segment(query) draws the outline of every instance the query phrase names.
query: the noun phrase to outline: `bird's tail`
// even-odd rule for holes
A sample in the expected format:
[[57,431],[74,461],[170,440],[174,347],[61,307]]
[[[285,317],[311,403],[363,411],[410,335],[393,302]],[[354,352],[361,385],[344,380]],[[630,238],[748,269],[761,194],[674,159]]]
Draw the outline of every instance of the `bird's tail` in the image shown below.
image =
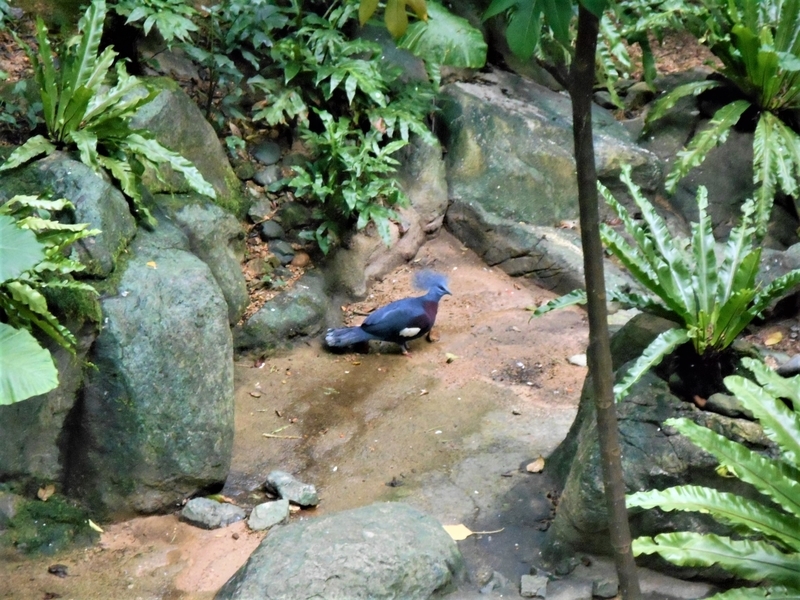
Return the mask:
[[325,336],[325,341],[328,346],[333,347],[338,347],[347,346],[374,339],[374,337],[359,327],[343,327],[345,328],[329,329]]

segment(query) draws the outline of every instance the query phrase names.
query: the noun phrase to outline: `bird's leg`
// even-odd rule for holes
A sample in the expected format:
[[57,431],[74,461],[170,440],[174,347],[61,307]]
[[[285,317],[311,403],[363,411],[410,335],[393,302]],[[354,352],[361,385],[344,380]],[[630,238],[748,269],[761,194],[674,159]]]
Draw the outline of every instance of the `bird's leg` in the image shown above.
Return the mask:
[[408,357],[412,356],[411,355],[409,350],[408,349],[406,342],[403,342],[399,344],[401,351],[402,354]]
[[439,341],[439,337],[437,334],[436,336],[432,335],[433,331],[431,328],[426,335],[426,340],[430,343],[436,342]]

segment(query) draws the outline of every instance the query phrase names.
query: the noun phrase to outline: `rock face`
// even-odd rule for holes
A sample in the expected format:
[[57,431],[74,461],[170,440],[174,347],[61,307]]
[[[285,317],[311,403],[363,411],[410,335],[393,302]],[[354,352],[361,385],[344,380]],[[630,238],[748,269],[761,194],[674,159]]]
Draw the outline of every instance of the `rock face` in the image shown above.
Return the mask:
[[[148,86],[161,90],[158,96],[139,110],[131,123],[132,127],[146,129],[164,146],[180,154],[193,163],[203,176],[213,187],[217,196],[215,203],[240,217],[246,212],[238,180],[213,129],[194,102],[182,91],[176,82],[167,78],[148,79]],[[164,165],[161,179],[148,170],[142,180],[151,192],[186,193],[191,192],[182,176]]]
[[[757,492],[736,478],[723,478],[716,475],[717,460],[662,423],[669,418],[685,417],[739,442],[768,451],[771,445],[758,424],[745,419],[733,418],[702,410],[674,396],[665,381],[651,370],[633,387],[629,396],[617,404],[623,472],[627,493],[686,484],[706,485],[749,497],[758,496]],[[556,517],[548,533],[551,556],[574,550],[609,553],[608,518],[604,498],[594,402],[588,377],[581,397],[578,415],[567,437],[548,461],[552,473],[565,479]],[[730,532],[705,515],[689,512],[649,510],[632,515],[630,521],[633,537],[678,530],[721,533]],[[612,348],[618,373],[629,366],[627,360],[639,355],[644,347],[668,326],[666,321],[643,314],[637,316],[613,337]]]
[[217,600],[253,600],[265,598],[315,598],[338,599],[369,598],[375,600],[422,600],[443,595],[464,576],[465,570],[462,558],[455,543],[436,520],[406,505],[399,503],[378,503],[369,506],[330,515],[273,529],[240,570],[223,587],[216,596]]
[[224,481],[230,462],[233,438],[233,388],[232,343],[228,320],[228,308],[209,268],[189,251],[189,242],[178,229],[161,219],[155,233],[141,232],[130,249],[131,254],[114,292],[102,298],[103,328],[88,358],[98,368],[90,370],[83,394],[79,434],[75,436],[71,451],[74,458],[69,480],[70,491],[87,499],[95,510],[112,517],[138,512],[152,512],[176,504],[192,492]]

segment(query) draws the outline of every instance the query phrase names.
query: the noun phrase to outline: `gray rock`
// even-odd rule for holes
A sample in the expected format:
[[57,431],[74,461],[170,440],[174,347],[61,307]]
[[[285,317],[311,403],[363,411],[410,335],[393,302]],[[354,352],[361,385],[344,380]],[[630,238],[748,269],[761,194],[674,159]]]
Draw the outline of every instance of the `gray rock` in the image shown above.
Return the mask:
[[[488,212],[501,218],[537,226],[557,226],[561,220],[578,219],[578,211],[570,101],[566,95],[556,93],[513,74],[494,72],[481,75],[481,82],[461,82],[448,85],[442,89],[442,118],[445,128],[443,144],[448,148],[446,160],[449,195],[455,206],[460,203],[479,204]],[[660,183],[661,167],[657,156],[635,146],[624,128],[607,112],[596,106],[592,116],[598,175],[612,190],[619,189],[620,164],[632,164],[634,180],[648,190],[655,190]],[[603,207],[604,216],[611,211]]]
[[269,244],[269,250],[277,257],[281,264],[285,266],[292,262],[295,255],[295,251],[289,242],[279,239],[273,239]]
[[208,266],[225,298],[228,308],[229,323],[233,325],[239,321],[247,307],[249,301],[245,279],[240,265],[244,255],[244,232],[238,220],[231,214],[225,211],[202,196],[191,195],[157,196],[156,199],[188,238],[190,251]]
[[508,580],[501,572],[494,570],[489,579],[479,590],[480,594],[491,594],[495,590],[501,590],[508,584]]
[[315,486],[300,482],[287,472],[275,470],[269,474],[265,483],[265,488],[270,492],[276,494],[281,498],[301,506],[316,506],[319,502],[319,498]]
[[252,530],[259,531],[268,529],[276,525],[285,523],[289,517],[289,501],[286,499],[280,499],[275,501],[260,504],[253,508],[248,519],[248,527]]
[[280,206],[273,218],[280,223],[286,231],[301,228],[312,223],[312,212],[308,207],[298,202],[286,202]]
[[449,203],[445,164],[442,155],[441,144],[430,145],[416,136],[412,136],[410,144],[399,151],[396,156],[401,162],[397,175],[399,184],[409,198],[411,205],[418,215],[425,233],[433,233],[441,227]]
[[568,357],[568,362],[573,365],[583,367],[587,367],[587,357],[585,353],[579,354]]
[[116,267],[119,256],[136,233],[136,224],[124,195],[110,183],[96,174],[90,167],[72,159],[66,153],[56,152],[49,156],[25,166],[0,175],[0,204],[14,195],[21,194],[39,195],[44,190],[50,190],[56,198],[65,197],[75,205],[75,223],[89,223],[91,227],[102,231],[98,235],[81,240],[74,246],[77,257],[86,267],[85,274],[104,277],[109,275]]
[[253,203],[248,210],[248,215],[253,222],[256,223],[260,222],[268,218],[272,214],[273,210],[272,202],[269,199],[263,198],[254,202]]
[[546,593],[547,600],[592,600],[592,581],[577,579],[567,579],[565,580],[556,580],[548,582]]
[[5,529],[10,521],[16,516],[18,510],[25,501],[25,498],[19,495],[8,492],[0,492],[0,530]]
[[546,598],[546,591],[548,580],[546,576],[524,575],[521,577],[520,590],[520,596],[528,598]]
[[725,416],[738,418],[743,417],[751,420],[754,418],[752,413],[744,407],[736,397],[727,394],[717,393],[708,397],[704,409],[718,413]]
[[398,503],[377,503],[369,506],[333,514],[273,529],[238,572],[221,589],[216,596],[217,600],[253,600],[265,598],[324,598],[328,600],[367,598],[374,600],[424,600],[444,594],[464,579],[465,571],[463,560],[455,543],[436,520],[406,505]]
[[259,235],[263,241],[267,241],[277,239],[283,239],[285,235],[285,232],[281,225],[272,220],[267,220],[259,224],[258,229]]
[[290,347],[294,339],[301,336],[314,336],[322,331],[329,305],[329,301],[324,289],[324,282],[321,276],[314,272],[308,272],[289,290],[283,292],[263,305],[261,309],[244,323],[234,329],[234,343],[237,351],[256,351],[264,355],[273,353],[278,350]]
[[189,242],[180,230],[163,218],[154,232],[141,231],[130,249],[129,260],[120,274],[116,289],[102,298],[103,328],[88,357],[92,364],[83,393],[83,407],[70,450],[73,460],[68,492],[84,499],[98,515],[113,517],[169,509],[201,489],[224,482],[229,469],[233,440],[233,369],[231,336],[226,302],[208,266],[188,251]]
[[[153,100],[139,109],[131,122],[132,127],[146,129],[164,146],[180,154],[190,161],[213,187],[216,193],[215,203],[239,217],[244,215],[246,208],[240,190],[240,183],[214,130],[206,120],[197,106],[173,80],[166,78],[149,78],[148,85],[161,90]],[[150,170],[145,171],[143,181],[152,193],[178,193],[191,192],[182,174],[165,167],[162,171],[162,177],[158,177]]]
[[777,373],[784,377],[790,377],[795,375],[800,374],[800,354],[796,354],[783,364],[777,369]]
[[276,165],[271,165],[256,171],[252,178],[257,184],[266,187],[274,183],[280,179],[280,168]]
[[245,511],[239,507],[228,503],[222,503],[206,498],[194,498],[189,500],[181,511],[181,519],[201,528],[208,529],[215,529],[228,526],[233,523],[243,520],[246,515]]
[[277,143],[270,141],[258,143],[251,153],[253,157],[264,165],[268,166],[273,165],[279,161],[281,157],[281,148]]
[[601,579],[597,579],[592,582],[592,594],[594,597],[605,598],[612,598],[618,595],[619,585],[617,579],[612,577],[605,577]]

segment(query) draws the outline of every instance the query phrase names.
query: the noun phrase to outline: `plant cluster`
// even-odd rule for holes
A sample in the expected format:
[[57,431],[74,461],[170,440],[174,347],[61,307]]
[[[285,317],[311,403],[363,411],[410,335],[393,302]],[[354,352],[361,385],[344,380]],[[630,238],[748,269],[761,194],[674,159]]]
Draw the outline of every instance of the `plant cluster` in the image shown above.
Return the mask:
[[54,389],[58,383],[56,370],[49,352],[29,333],[35,329],[46,335],[63,347],[74,352],[76,341],[74,335],[62,325],[48,307],[47,295],[56,292],[95,296],[96,292],[90,285],[74,280],[72,275],[85,269],[81,263],[67,255],[71,245],[84,238],[98,234],[99,230],[89,230],[87,224],[72,224],[59,222],[52,218],[54,214],[70,210],[73,206],[66,200],[47,200],[32,196],[15,196],[0,207],[0,248],[3,258],[0,262],[0,310],[4,317],[0,323],[0,354],[3,358],[3,368],[0,372],[0,405],[13,403]]
[[166,163],[185,176],[187,183],[200,194],[215,197],[214,190],[190,162],[178,154],[164,147],[146,131],[130,129],[130,121],[138,108],[152,100],[155,94],[134,77],[128,75],[122,62],[117,63],[115,72],[116,82],[112,87],[106,84],[117,53],[110,46],[98,55],[106,11],[105,0],[93,0],[78,25],[79,34],[65,43],[58,52],[58,61],[54,60],[46,26],[41,18],[37,18],[37,36],[38,48],[35,53],[22,39],[15,38],[25,50],[33,66],[36,81],[39,86],[47,135],[34,135],[9,156],[0,171],[15,168],[39,156],[64,148],[77,149],[82,162],[99,172],[108,171],[131,201],[132,212],[148,223],[152,223],[152,217],[142,200],[141,175],[147,165],[158,173],[159,165]]
[[[626,268],[647,293],[615,289],[608,294],[610,299],[674,321],[678,326],[659,335],[645,350],[614,389],[619,400],[642,375],[681,345],[691,343],[697,356],[714,358],[731,345],[737,336],[780,296],[800,284],[800,269],[779,277],[763,288],[756,283],[762,248],[755,243],[755,210],[752,200],[743,205],[743,219],[731,232],[726,244],[720,249],[715,241],[707,211],[706,189],[700,186],[697,196],[699,220],[691,225],[691,239],[672,235],[665,223],[631,179],[630,166],[625,166],[621,178],[642,215],[642,223],[635,221],[624,207],[601,185],[601,191],[606,201],[620,219],[631,241],[606,224],[601,224],[601,237],[606,247]],[[539,316],[557,308],[586,302],[586,291],[577,290],[540,306],[533,314]]]
[[761,501],[705,487],[691,485],[635,493],[627,497],[627,507],[655,508],[706,513],[721,523],[731,525],[742,536],[738,538],[691,532],[662,533],[654,537],[641,537],[633,541],[634,554],[658,554],[667,560],[681,566],[708,567],[716,564],[740,578],[767,583],[767,587],[734,589],[714,596],[715,600],[729,600],[751,598],[800,598],[800,423],[800,376],[785,380],[754,359],[743,359],[744,366],[754,374],[760,386],[740,376],[726,377],[725,384],[747,410],[751,411],[781,453],[777,458],[765,456],[687,419],[671,419],[665,422],[720,461],[718,472],[728,477],[736,477],[755,488],[761,495]]

